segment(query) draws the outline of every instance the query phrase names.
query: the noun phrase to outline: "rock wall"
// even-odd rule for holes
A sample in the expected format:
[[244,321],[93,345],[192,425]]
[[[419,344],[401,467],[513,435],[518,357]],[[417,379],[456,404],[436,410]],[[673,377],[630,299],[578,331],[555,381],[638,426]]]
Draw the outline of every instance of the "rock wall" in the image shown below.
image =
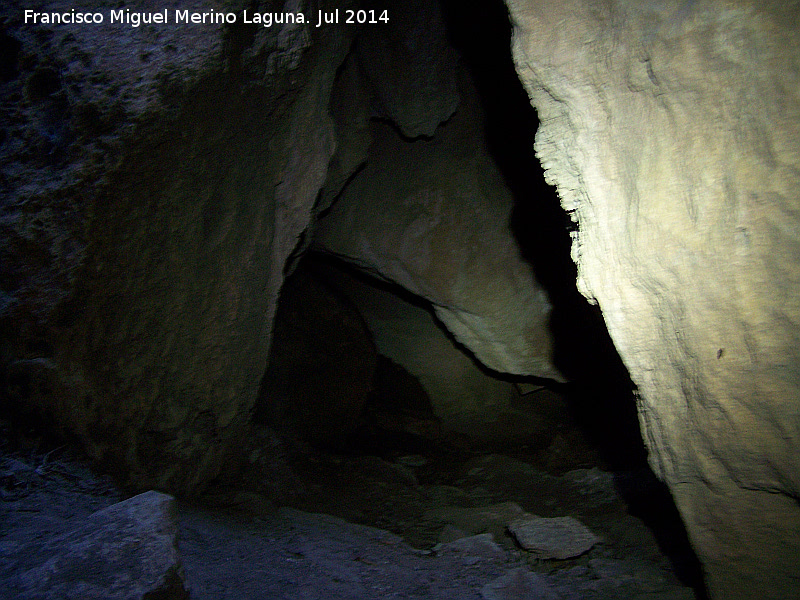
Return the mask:
[[448,42],[439,4],[425,0],[383,0],[382,4],[391,16],[390,26],[382,28],[372,27],[364,29],[358,39],[357,61],[374,95],[373,114],[396,124],[407,138],[432,137],[441,123],[453,115],[459,103],[456,78],[457,55]]
[[[9,57],[2,70],[3,115],[0,327],[2,331],[2,372],[7,411],[36,411],[81,442],[93,458],[108,466],[133,487],[156,487],[184,493],[196,491],[217,474],[229,449],[238,443],[257,393],[267,357],[272,320],[286,262],[306,225],[336,143],[328,108],[333,78],[350,45],[351,28],[289,23],[274,27],[206,25],[134,27],[122,25],[23,25],[21,11],[4,6],[3,47]],[[225,10],[255,9],[252,3],[226,2]],[[130,11],[153,10],[146,2],[129,2]],[[47,11],[71,9],[65,3],[49,2]],[[214,2],[202,2],[194,10],[222,9]],[[304,2],[288,2],[286,10],[308,9]]]
[[521,394],[514,383],[499,379],[483,370],[476,361],[453,342],[436,322],[431,310],[419,300],[415,303],[388,290],[358,279],[330,266],[315,264],[312,268],[315,274],[350,298],[364,319],[379,352],[401,366],[417,379],[429,397],[435,416],[440,419],[443,432],[467,441],[474,447],[501,447],[526,445],[530,448],[545,448],[551,443],[557,423],[546,416],[546,410]]
[[535,146],[550,182],[557,186],[564,206],[579,226],[573,245],[581,292],[600,303],[610,333],[639,390],[639,418],[653,468],[669,485],[706,572],[710,591],[715,598],[800,598],[800,372],[800,35],[798,2],[702,1],[650,3],[622,0],[608,2],[507,0],[514,26],[513,48],[518,71],[542,120]]
[[460,78],[461,102],[457,114],[438,130],[433,140],[406,141],[388,124],[374,123],[368,129],[371,139],[365,166],[349,182],[334,205],[319,219],[313,248],[338,256],[380,278],[390,281],[432,304],[438,319],[469,352],[488,368],[505,373],[563,379],[553,362],[549,320],[551,307],[548,296],[521,255],[509,225],[513,201],[509,191],[483,144],[480,110],[468,77]]

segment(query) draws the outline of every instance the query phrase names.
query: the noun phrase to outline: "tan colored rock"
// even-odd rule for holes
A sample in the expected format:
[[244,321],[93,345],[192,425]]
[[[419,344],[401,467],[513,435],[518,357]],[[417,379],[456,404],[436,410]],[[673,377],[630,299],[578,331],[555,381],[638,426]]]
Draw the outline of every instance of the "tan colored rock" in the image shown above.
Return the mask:
[[337,269],[323,270],[317,265],[316,272],[351,299],[365,320],[379,352],[401,365],[418,380],[428,395],[435,414],[441,421],[443,430],[465,436],[476,446],[514,443],[543,448],[551,442],[553,423],[531,408],[531,402],[522,396],[513,383],[493,377],[480,368],[473,359],[455,345],[436,322],[430,310],[407,301],[388,290],[381,289],[352,277]]
[[800,175],[800,31],[797,4],[739,1],[662,3],[507,0],[515,28],[513,44],[516,66],[542,121],[535,146],[549,181],[557,185],[564,206],[579,224],[573,247],[582,292],[600,304],[611,335],[638,388],[640,421],[654,469],[669,485],[705,569],[712,596],[723,599],[800,597],[800,402]]
[[482,139],[480,128],[469,124],[468,117],[476,115],[477,107],[465,104],[458,115],[430,141],[404,142],[391,127],[375,124],[367,166],[352,180],[327,215],[319,221],[315,248],[340,256],[364,270],[397,284],[432,303],[438,320],[484,365],[499,372],[562,379],[552,362],[552,343],[548,324],[551,307],[547,295],[522,257],[509,226],[512,198],[492,160],[476,142]]

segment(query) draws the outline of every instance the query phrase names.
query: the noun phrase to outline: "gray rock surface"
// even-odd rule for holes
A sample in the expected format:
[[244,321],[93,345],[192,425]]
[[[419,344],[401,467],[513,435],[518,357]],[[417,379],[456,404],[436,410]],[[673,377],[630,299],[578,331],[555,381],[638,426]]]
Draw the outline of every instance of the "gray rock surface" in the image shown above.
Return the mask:
[[535,146],[549,181],[557,186],[564,207],[578,224],[573,245],[581,292],[599,303],[613,341],[638,388],[640,420],[654,470],[668,483],[706,572],[713,597],[728,599],[800,597],[800,504],[800,390],[798,342],[800,327],[800,179],[800,33],[797,4],[745,0],[649,3],[621,0],[606,3],[506,0],[515,29],[513,43],[516,66],[541,120]]
[[508,526],[511,533],[520,545],[525,549],[532,552],[545,559],[552,558],[562,560],[578,556],[590,550],[600,539],[578,520],[572,517],[556,517],[546,518],[533,515],[523,515],[513,520]]
[[494,581],[484,586],[481,591],[482,597],[486,600],[523,600],[527,599],[548,600],[559,600],[561,596],[552,590],[545,577],[531,572],[523,568],[519,568],[511,571]]
[[488,505],[463,507],[459,506],[449,506],[437,508],[427,511],[422,518],[429,523],[446,525],[442,532],[444,538],[450,537],[452,539],[442,542],[447,543],[456,540],[460,537],[481,535],[487,532],[496,542],[504,542],[509,524],[526,513],[517,502],[502,502]]
[[458,113],[431,141],[405,142],[392,127],[376,123],[371,128],[373,139],[366,166],[351,180],[329,212],[319,222],[313,247],[342,258],[380,278],[390,281],[431,303],[437,317],[453,336],[484,365],[499,372],[562,379],[552,360],[553,347],[548,323],[551,307],[547,294],[535,279],[529,265],[522,258],[509,224],[513,201],[501,175],[483,145],[477,101],[465,76],[461,87],[464,97]]
[[[551,476],[547,482],[554,500],[521,477],[508,477],[513,459],[491,461],[506,487],[499,487],[497,479],[475,473],[458,486],[423,486],[399,467],[374,457],[344,458],[316,454],[309,458],[315,469],[304,473],[298,467],[297,455],[293,456],[294,483],[274,471],[261,471],[269,486],[296,485],[296,494],[285,500],[307,506],[307,511],[270,506],[264,494],[219,486],[202,498],[216,507],[215,511],[181,503],[177,504],[178,546],[192,600],[234,600],[292,599],[349,600],[450,598],[454,600],[486,600],[481,591],[501,597],[527,600],[533,590],[553,589],[561,600],[642,600],[672,600],[692,598],[692,592],[681,585],[669,563],[653,540],[618,537],[614,525],[602,529],[606,541],[582,557],[557,564],[533,558],[509,543],[504,524],[524,510],[508,498],[517,497],[527,510],[539,512],[546,503],[553,510],[569,512],[574,491],[554,489],[561,478]],[[30,599],[19,586],[20,576],[32,571],[44,581],[40,566],[80,540],[83,548],[102,531],[118,531],[106,546],[116,549],[135,531],[153,544],[134,544],[124,555],[139,562],[127,570],[131,587],[147,583],[141,564],[151,565],[174,554],[174,521],[170,499],[154,492],[117,504],[118,491],[62,451],[8,453],[0,438],[0,573],[0,586],[4,600]],[[436,538],[443,524],[420,518],[424,508],[463,509],[465,527],[486,528],[437,546]],[[605,523],[630,528],[631,517],[619,497],[612,503],[589,496],[580,505],[593,529]],[[327,462],[331,470],[320,469]]]
[[397,125],[405,137],[433,136],[438,126],[452,116],[459,102],[456,78],[457,55],[447,41],[447,33],[438,4],[422,0],[385,0],[384,5],[391,16],[389,25],[365,28],[357,42],[357,59],[376,96],[380,112],[373,115],[387,118]]
[[[285,24],[237,35],[220,24],[134,27],[106,22],[99,26],[23,24],[19,7],[3,4],[3,38],[11,62],[1,86],[3,126],[0,241],[0,322],[4,391],[14,411],[36,411],[60,429],[80,439],[90,456],[113,469],[133,487],[196,492],[215,477],[244,432],[266,364],[272,321],[286,263],[307,224],[336,142],[328,108],[333,80],[355,33],[351,28]],[[126,10],[153,10],[151,2],[127,2]],[[54,0],[47,10],[71,11],[73,4]],[[251,3],[226,2],[225,9],[239,12]]]
[[463,556],[465,565],[475,564],[479,560],[490,560],[503,562],[509,558],[507,552],[499,545],[495,542],[492,533],[484,533],[476,535],[460,537],[454,540],[444,543],[437,547],[437,553],[444,555],[450,554]]
[[189,600],[184,571],[177,547],[177,527],[174,498],[161,493],[150,491],[96,512],[76,523],[67,532],[18,550],[37,556],[40,565],[19,573],[6,590],[21,600],[94,600],[144,600],[157,597],[166,600]]
[[418,380],[430,398],[430,402],[445,431],[454,432],[479,445],[518,443],[534,447],[546,447],[552,438],[554,423],[543,415],[543,411],[531,410],[531,403],[521,395],[513,383],[496,378],[479,367],[472,358],[446,336],[430,311],[393,293],[347,275],[341,270],[317,266],[313,272],[350,298],[363,317],[379,352],[401,365]]
[[261,386],[256,412],[259,419],[270,423],[272,427],[318,444],[341,443],[355,428],[372,386],[377,360],[376,350],[365,324],[353,305],[304,271],[297,271],[284,282],[273,328],[273,337],[268,365]]

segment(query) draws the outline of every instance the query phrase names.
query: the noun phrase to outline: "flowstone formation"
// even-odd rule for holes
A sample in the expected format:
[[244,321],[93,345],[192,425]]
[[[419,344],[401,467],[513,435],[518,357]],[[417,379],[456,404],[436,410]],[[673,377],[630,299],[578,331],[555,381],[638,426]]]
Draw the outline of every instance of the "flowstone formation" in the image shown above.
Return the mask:
[[800,294],[800,57],[800,35],[798,3],[732,1],[647,3],[619,0],[607,3],[507,0],[514,26],[513,46],[516,66],[542,121],[535,145],[549,181],[557,186],[564,205],[579,226],[573,245],[581,292],[599,302],[612,337],[639,390],[639,415],[653,468],[669,485],[706,572],[710,592],[716,599],[800,597],[800,402]]
[[[237,445],[247,423],[265,367],[274,312],[286,262],[308,222],[335,146],[333,124],[328,114],[331,85],[352,41],[353,29],[286,22],[272,27],[210,24],[195,26],[60,25],[22,24],[22,12],[4,6],[2,93],[2,220],[0,227],[2,362],[7,409],[36,411],[61,430],[79,439],[90,454],[135,488],[154,487],[185,493],[197,491],[218,473],[229,450]],[[228,1],[225,8],[239,13],[253,4]],[[131,11],[151,11],[146,2],[127,3]],[[69,12],[70,5],[53,1],[47,9]]]

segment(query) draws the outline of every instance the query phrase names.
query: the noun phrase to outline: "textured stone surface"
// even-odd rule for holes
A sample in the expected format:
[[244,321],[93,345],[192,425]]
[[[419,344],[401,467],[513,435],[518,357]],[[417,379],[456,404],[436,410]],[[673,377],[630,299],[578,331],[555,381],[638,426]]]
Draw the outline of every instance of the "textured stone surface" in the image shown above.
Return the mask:
[[800,563],[800,371],[800,212],[800,32],[797,3],[735,1],[646,3],[622,1],[604,3],[507,0],[514,24],[514,61],[542,121],[535,145],[549,180],[557,186],[564,206],[579,225],[572,251],[580,270],[579,289],[599,302],[612,337],[639,390],[639,417],[654,469],[668,483],[706,571],[710,590],[714,598],[784,598],[800,596],[797,568]]
[[441,544],[438,548],[437,553],[445,555],[450,554],[459,555],[465,557],[464,564],[468,566],[474,564],[479,560],[494,561],[503,561],[508,558],[507,554],[502,547],[495,542],[491,533],[482,533],[477,535],[462,537],[446,543]]
[[319,265],[315,271],[349,297],[362,315],[372,335],[379,352],[401,365],[418,380],[427,393],[436,416],[440,419],[444,430],[465,436],[476,446],[496,444],[525,444],[530,447],[546,447],[552,439],[554,423],[532,408],[532,403],[518,392],[515,384],[495,378],[480,368],[473,359],[454,344],[436,322],[430,310],[395,294],[348,275],[341,270],[329,268],[324,270]]
[[533,515],[525,515],[516,519],[509,524],[509,531],[523,548],[532,552],[545,559],[552,558],[562,560],[578,556],[588,551],[601,540],[586,527],[576,519],[572,517],[556,517],[546,518]]
[[[390,15],[388,23],[372,24],[361,29],[356,43],[338,72],[331,95],[330,108],[336,135],[336,149],[330,161],[328,175],[314,207],[315,216],[327,212],[349,181],[366,164],[371,138],[369,121],[377,119],[390,122],[409,138],[432,137],[439,126],[452,117],[460,101],[456,78],[457,55],[447,42],[445,27],[437,4],[419,0],[384,0],[376,10]],[[314,219],[302,243],[304,251],[313,239],[316,224]]]
[[[370,435],[373,439],[372,445],[375,449],[388,446],[388,438],[395,437],[398,448],[405,452],[416,450],[421,451],[427,444],[441,441],[443,432],[441,419],[436,416],[429,395],[419,381],[401,365],[383,355],[379,355],[372,387],[362,418],[363,422],[361,439],[367,442]],[[396,458],[397,461],[408,466],[421,466],[427,463],[427,458],[412,454]],[[406,447],[405,440],[412,442]]]
[[371,138],[368,127],[370,118],[369,106],[370,102],[369,83],[360,72],[358,65],[357,52],[352,52],[344,62],[335,81],[332,91],[330,109],[336,132],[336,150],[331,159],[325,184],[315,207],[316,211],[323,212],[328,209],[349,180],[366,161]]
[[[338,256],[431,302],[438,318],[453,335],[487,367],[501,372],[561,379],[561,375],[552,364],[552,346],[548,325],[551,306],[544,290],[538,285],[528,264],[523,261],[508,224],[512,205],[512,197],[486,151],[477,143],[483,138],[479,125],[474,124],[479,109],[465,98],[458,114],[430,141],[404,142],[390,126],[374,125],[367,166],[351,181],[329,213],[320,221],[314,247]],[[468,90],[470,83],[464,82],[462,89]]]
[[433,509],[426,512],[424,518],[431,523],[443,523],[448,525],[452,528],[443,535],[458,538],[460,532],[470,537],[487,532],[496,542],[501,542],[507,539],[507,528],[510,523],[525,514],[521,506],[515,502],[503,502],[490,505],[475,507],[446,507]]
[[175,518],[174,499],[166,494],[150,491],[94,513],[83,522],[75,524],[73,529],[28,549],[42,558],[42,565],[21,573],[10,585],[20,599],[52,599],[143,600],[150,598],[162,598],[166,600],[187,600],[189,595],[184,582],[184,571],[177,548],[177,524]]
[[[35,410],[80,439],[90,454],[134,486],[192,492],[214,477],[246,424],[265,367],[272,320],[285,263],[305,227],[334,149],[334,131],[328,112],[331,84],[348,47],[351,28],[291,24],[227,29],[221,25],[144,27],[20,24],[21,11],[5,7],[8,19],[2,35],[10,56],[3,73],[2,214],[0,220],[0,320],[4,390],[15,410]],[[226,9],[239,12],[250,3],[228,2]],[[153,10],[148,3],[132,2],[125,8]],[[50,10],[70,10],[68,3],[50,2]]]
[[483,600],[518,600],[532,598],[539,600],[556,600],[561,597],[556,591],[552,589],[548,581],[541,575],[533,573],[524,568],[518,568],[507,573],[481,588],[481,593]]
[[[226,491],[213,501],[216,511],[204,503],[178,503],[179,548],[193,600],[263,600],[267,598],[313,598],[335,600],[385,598],[481,600],[481,588],[518,567],[540,571],[541,583],[554,590],[560,600],[642,600],[675,600],[694,597],[690,594],[675,594],[681,587],[666,557],[653,542],[616,535],[613,529],[629,529],[632,521],[619,497],[611,506],[588,497],[573,505],[573,499],[580,495],[570,484],[559,493],[552,488],[560,478],[548,476],[550,491],[557,494],[554,502],[546,490],[529,488],[530,477],[521,477],[500,468],[497,460],[492,460],[483,474],[452,486],[419,484],[408,469],[371,457],[332,456],[318,453],[306,458],[308,471],[296,471],[305,501],[286,495],[293,482],[267,470],[248,480],[259,485],[280,486],[286,502],[316,513],[327,512],[340,518],[295,510],[270,508],[262,493]],[[0,588],[3,599],[17,597],[9,584],[19,574],[39,566],[44,560],[38,553],[49,541],[85,522],[90,515],[113,502],[116,492],[71,457],[38,450],[10,455],[0,442]],[[601,527],[607,542],[582,559],[551,569],[549,565],[530,562],[519,551],[501,552],[490,540],[509,551],[510,538],[503,533],[508,519],[522,514],[522,508],[514,503],[468,508],[474,503],[515,496],[538,515],[541,509],[572,514],[577,508],[587,524]],[[453,516],[477,535],[448,528],[464,541],[446,548],[457,537],[439,538],[443,545],[432,550],[442,525],[420,517],[420,510],[456,508]],[[22,458],[42,474],[25,487],[10,483],[4,471]],[[440,463],[441,475],[457,479],[460,466],[451,461]],[[510,584],[506,598],[529,599],[524,587]],[[529,465],[507,459],[536,478]],[[161,514],[160,504],[154,501],[148,514]],[[295,469],[303,460],[294,452],[290,462]],[[497,496],[499,480],[509,487]],[[398,535],[372,528],[378,525],[393,530]],[[274,445],[267,439],[262,439],[262,450]]]

